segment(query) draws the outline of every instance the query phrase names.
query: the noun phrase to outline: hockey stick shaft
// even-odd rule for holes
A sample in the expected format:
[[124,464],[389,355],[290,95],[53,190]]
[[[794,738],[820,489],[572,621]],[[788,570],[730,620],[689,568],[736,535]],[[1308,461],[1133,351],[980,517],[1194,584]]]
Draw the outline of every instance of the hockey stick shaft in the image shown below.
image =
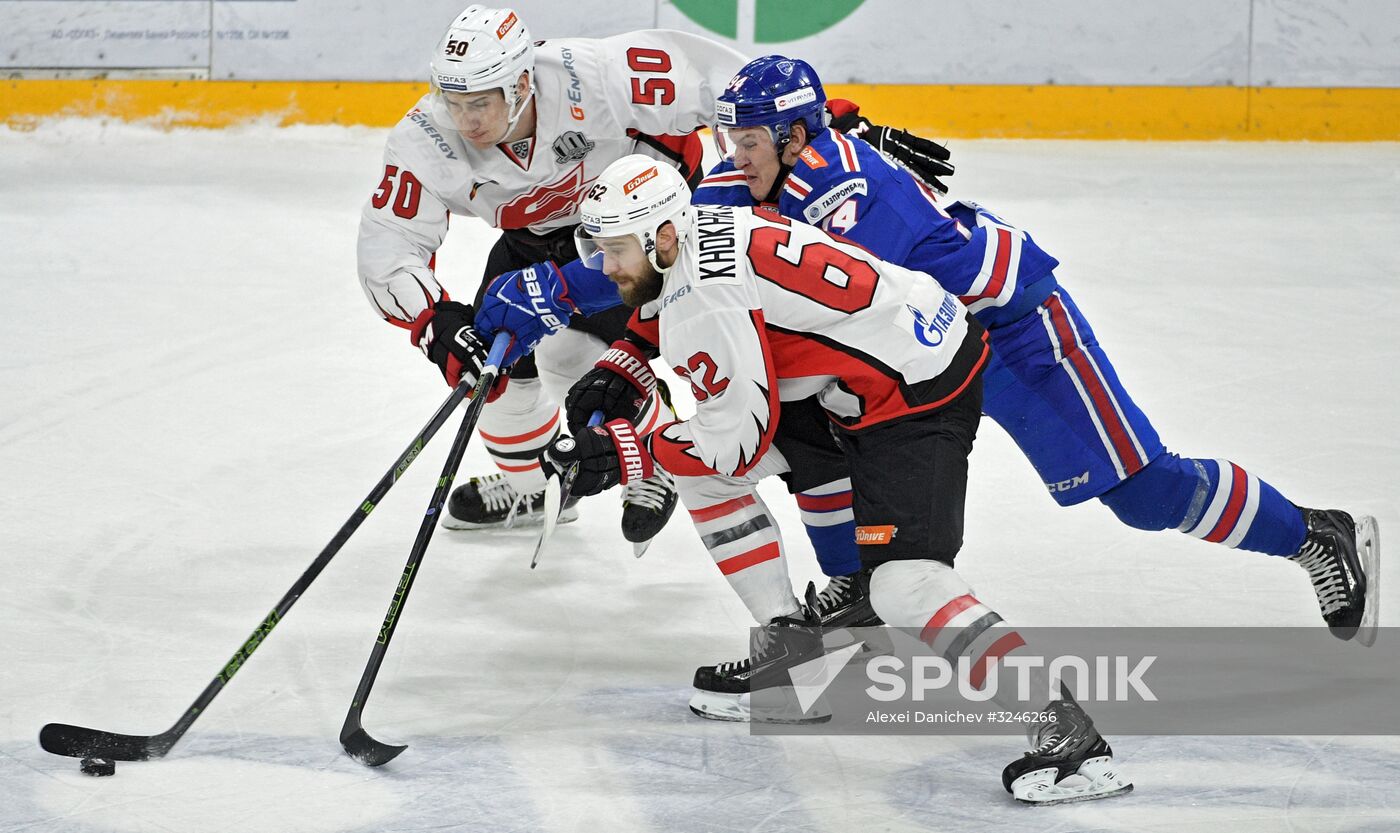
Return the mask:
[[499,366],[511,340],[510,334],[502,331],[494,340],[432,496],[383,622],[342,727],[340,741],[348,755],[370,766],[379,766],[393,759],[407,747],[384,744],[376,740],[365,731],[362,724],[363,711],[402,613],[425,553],[451,490],[453,481],[490,390],[499,373]]
[[447,398],[306,570],[170,729],[158,735],[148,736],[127,735],[56,723],[47,724],[40,732],[40,747],[51,753],[74,757],[103,757],[118,760],[142,760],[163,757],[185,733],[280,622],[415,460],[471,389],[461,384]]

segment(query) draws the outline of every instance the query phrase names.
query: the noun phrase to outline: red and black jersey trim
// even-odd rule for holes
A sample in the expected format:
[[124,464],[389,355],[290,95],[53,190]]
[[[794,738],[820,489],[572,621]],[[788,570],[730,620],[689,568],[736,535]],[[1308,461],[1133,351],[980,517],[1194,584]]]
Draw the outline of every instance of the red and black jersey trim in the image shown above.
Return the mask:
[[[861,415],[855,418],[830,415],[832,420],[848,430],[856,431],[910,416],[940,409],[950,404],[980,377],[990,355],[986,331],[968,314],[968,333],[945,370],[934,378],[911,384],[896,370],[869,354],[824,335],[767,325],[774,351],[778,355],[779,373],[783,375],[784,366],[792,366],[796,375],[810,375],[815,367],[838,377],[838,386],[857,399]],[[883,376],[892,385],[898,396],[880,396],[882,385],[861,384],[862,377],[868,380],[873,375]]]
[[643,317],[641,308],[637,308],[632,314],[628,322],[624,336],[629,341],[638,346],[649,360],[657,358],[660,354],[659,345],[659,316]]
[[626,132],[628,137],[651,148],[675,163],[691,192],[695,191],[704,177],[703,160],[704,147],[697,131],[682,135],[661,134],[657,135],[644,134],[630,127]]

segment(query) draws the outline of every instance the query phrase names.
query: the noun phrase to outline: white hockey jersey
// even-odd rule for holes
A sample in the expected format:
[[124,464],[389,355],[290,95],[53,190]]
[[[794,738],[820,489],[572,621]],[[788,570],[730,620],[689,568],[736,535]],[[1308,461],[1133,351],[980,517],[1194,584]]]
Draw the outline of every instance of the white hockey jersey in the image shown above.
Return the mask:
[[614,160],[636,152],[699,169],[701,146],[693,131],[714,122],[714,100],[747,59],[727,47],[695,35],[670,30],[647,30],[601,39],[562,39],[540,42],[535,49],[535,136],[515,147],[499,145],[483,151],[431,120],[427,96],[392,129],[386,148],[382,180],[363,209],[358,242],[359,276],[368,298],[384,318],[405,326],[444,295],[429,262],[446,235],[449,214],[474,216],[495,227],[543,232],[577,224],[577,205],[598,175]]
[[637,310],[631,327],[659,346],[663,359],[690,382],[698,405],[694,417],[653,430],[646,441],[654,459],[674,475],[743,474],[755,465],[770,445],[780,413],[780,402],[816,396],[835,422],[852,432],[948,404],[974,381],[989,357],[985,332],[958,299],[929,276],[884,261],[813,226],[788,221],[770,208],[695,206],[690,236],[677,263],[666,273],[660,297]]

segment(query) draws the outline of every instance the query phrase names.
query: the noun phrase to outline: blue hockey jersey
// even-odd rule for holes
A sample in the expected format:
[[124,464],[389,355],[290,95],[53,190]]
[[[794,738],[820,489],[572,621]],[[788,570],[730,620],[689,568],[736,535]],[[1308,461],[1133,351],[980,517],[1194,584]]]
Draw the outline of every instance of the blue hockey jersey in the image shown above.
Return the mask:
[[[919,181],[864,142],[828,129],[804,148],[782,188],[777,207],[780,214],[812,224],[862,246],[880,258],[930,275],[959,298],[989,330],[1016,320],[1031,312],[1056,288],[1052,271],[1059,263],[1035,244],[1028,234],[1005,223],[985,208],[970,202],[952,202],[945,209]],[[743,174],[727,159],[712,170],[692,197],[695,204],[755,206]]]

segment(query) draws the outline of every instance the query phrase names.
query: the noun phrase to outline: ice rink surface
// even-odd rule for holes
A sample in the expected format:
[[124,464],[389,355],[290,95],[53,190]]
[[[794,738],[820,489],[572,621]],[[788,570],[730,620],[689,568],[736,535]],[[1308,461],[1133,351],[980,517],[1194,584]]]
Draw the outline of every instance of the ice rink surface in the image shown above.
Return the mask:
[[[374,737],[411,745],[394,763],[373,771],[343,756],[336,737],[447,449],[438,439],[174,751],[160,762],[118,764],[116,778],[94,779],[37,747],[37,730],[51,720],[142,734],[168,728],[305,568],[448,392],[403,333],[372,315],[354,276],[358,210],[381,176],[382,131],[313,128],[164,133],[137,127],[62,122],[25,133],[0,132],[0,463],[6,485],[0,507],[0,831],[338,832],[343,831],[894,831],[1379,833],[1400,830],[1400,737],[1123,737],[1101,726],[1138,789],[1125,799],[1049,808],[1019,807],[1000,788],[1000,768],[1023,748],[1004,737],[752,737],[744,725],[700,721],[685,709],[694,666],[742,655],[749,621],[681,513],[640,561],[619,537],[617,495],[589,498],[535,571],[526,569],[535,532],[437,533],[365,715]],[[1392,551],[1400,544],[1400,393],[1400,145],[1170,144],[954,141],[954,193],[996,208],[1064,262],[1058,276],[1087,314],[1126,384],[1175,452],[1233,459],[1301,503],[1376,514]],[[966,544],[958,563],[982,599],[1016,625],[1321,625],[1306,574],[1286,562],[1122,526],[1099,504],[1059,510],[1000,429],[985,420],[972,461]],[[441,259],[444,284],[468,298],[494,233],[474,220],[457,222]],[[783,522],[795,581],[819,578],[792,502],[772,483],[765,493]],[[1397,624],[1394,558],[1382,624]],[[473,445],[459,480],[490,465]]]

